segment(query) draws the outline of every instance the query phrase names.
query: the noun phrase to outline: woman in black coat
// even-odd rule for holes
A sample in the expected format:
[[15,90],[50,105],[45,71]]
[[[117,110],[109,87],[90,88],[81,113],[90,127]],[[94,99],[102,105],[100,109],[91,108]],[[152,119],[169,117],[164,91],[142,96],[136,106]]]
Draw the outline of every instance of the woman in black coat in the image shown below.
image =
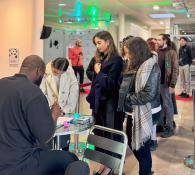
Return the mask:
[[[98,51],[101,55],[99,61],[95,61],[95,58],[92,59],[87,70],[87,75],[92,82],[92,85],[90,93],[87,98],[87,100],[90,104],[90,108],[92,109],[95,120],[95,124],[115,129],[122,130],[123,118],[119,112],[117,112],[117,108],[119,92],[120,82],[120,78],[123,65],[123,61],[117,50],[112,37],[110,33],[106,31],[101,31],[96,34],[93,38],[93,42],[96,46]],[[97,134],[109,138],[113,136],[103,133],[98,132]],[[104,167],[102,170],[108,170]],[[92,69],[94,71],[89,71]]]

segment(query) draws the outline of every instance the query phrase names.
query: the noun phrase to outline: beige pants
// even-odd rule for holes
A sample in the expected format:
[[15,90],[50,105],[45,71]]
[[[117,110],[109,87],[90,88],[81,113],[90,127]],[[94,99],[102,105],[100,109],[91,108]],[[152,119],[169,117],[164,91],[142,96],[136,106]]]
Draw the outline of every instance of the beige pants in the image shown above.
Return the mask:
[[179,69],[180,78],[181,88],[182,92],[185,92],[189,94],[190,92],[190,66],[188,65],[183,65],[185,66],[180,66]]

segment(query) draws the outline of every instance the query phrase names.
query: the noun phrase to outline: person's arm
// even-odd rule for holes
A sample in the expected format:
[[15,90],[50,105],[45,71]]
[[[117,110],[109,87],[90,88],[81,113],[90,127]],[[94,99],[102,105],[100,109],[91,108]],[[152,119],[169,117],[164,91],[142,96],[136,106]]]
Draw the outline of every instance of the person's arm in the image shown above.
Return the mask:
[[[52,114],[48,104],[47,99],[43,96],[45,95],[40,95],[32,100],[27,106],[26,111],[26,117],[29,128],[36,139],[41,143],[45,143],[49,141],[52,137],[54,133],[55,129],[55,122],[53,118],[52,119]],[[56,117],[57,119],[57,116]]]
[[50,108],[53,104],[53,100],[52,100],[54,97],[51,99],[51,95],[50,96],[49,91],[51,93],[51,87],[47,85],[49,85],[47,81],[47,75],[45,74],[43,78],[41,83],[40,88],[46,97],[48,101]]
[[79,87],[78,82],[74,73],[73,69],[70,66],[69,69],[68,76],[70,77],[70,81],[69,92],[65,92],[68,93],[68,97],[66,105],[63,107],[63,111],[66,113],[71,113],[75,112],[76,106],[78,102],[79,92]]
[[74,48],[69,48],[68,51],[68,56],[70,60],[72,60],[74,56],[73,49]]
[[95,62],[94,58],[92,58],[87,68],[86,73],[87,76],[90,81],[92,81],[95,75],[94,67],[95,63]]
[[179,73],[179,67],[177,53],[173,50],[169,51],[171,52],[170,54],[171,58],[172,62],[171,60],[172,66],[171,72],[172,70],[171,75],[171,79],[169,87],[171,88],[175,88],[177,81],[177,80]]
[[137,93],[133,92],[127,93],[126,100],[125,98],[125,103],[128,103],[130,105],[144,105],[149,102],[153,101],[156,96],[158,91],[159,91],[158,89],[160,85],[160,74],[157,67],[155,65],[152,70],[144,88],[145,89],[143,89]]
[[192,47],[188,46],[188,53],[190,66],[192,64],[193,56],[192,55],[191,48]]
[[46,76],[45,74],[40,85],[40,88],[45,96],[47,97],[47,93],[46,80]]

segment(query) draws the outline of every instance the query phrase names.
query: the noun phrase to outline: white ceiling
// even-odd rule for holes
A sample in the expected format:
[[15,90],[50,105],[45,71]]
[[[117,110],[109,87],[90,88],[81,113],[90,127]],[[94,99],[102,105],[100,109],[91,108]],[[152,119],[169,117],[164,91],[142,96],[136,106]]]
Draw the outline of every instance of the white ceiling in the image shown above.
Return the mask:
[[[112,15],[112,16],[116,21],[118,14],[122,12],[126,14],[127,18],[143,25],[156,29],[164,28],[168,20],[151,19],[148,14],[155,13],[162,13],[175,12],[176,18],[170,20],[172,24],[179,24],[179,28],[182,30],[189,30],[191,33],[194,26],[195,28],[195,0],[80,0],[82,3],[82,11],[86,11],[90,5],[95,5],[100,9],[100,13],[102,12],[109,11]],[[70,14],[74,12],[75,2],[79,0],[45,0],[45,23],[56,26],[63,25],[58,23],[59,16],[58,15],[58,3],[64,3],[67,5],[64,7],[62,7],[63,11],[63,18],[70,18]],[[174,1],[181,1],[185,2],[186,7],[191,16],[189,19],[186,14],[178,14],[179,10],[170,3]],[[153,5],[159,4],[160,8],[159,10],[153,10]]]

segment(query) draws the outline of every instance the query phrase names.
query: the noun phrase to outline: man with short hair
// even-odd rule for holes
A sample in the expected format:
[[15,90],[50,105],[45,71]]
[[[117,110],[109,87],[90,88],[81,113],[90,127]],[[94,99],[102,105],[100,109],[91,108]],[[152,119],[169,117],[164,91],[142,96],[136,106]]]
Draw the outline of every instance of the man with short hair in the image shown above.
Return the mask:
[[180,76],[181,88],[182,91],[180,95],[178,95],[184,98],[189,98],[190,88],[190,66],[192,62],[192,55],[190,46],[187,45],[187,38],[185,37],[181,37],[179,41],[180,41],[179,58],[179,72]]
[[0,152],[0,174],[3,175],[64,175],[66,168],[69,164],[78,160],[78,159],[73,153],[62,151],[50,151],[41,149],[40,145],[44,144],[50,140],[54,134],[56,121],[61,112],[59,105],[55,104],[53,105],[51,111],[46,98],[38,86],[40,85],[43,76],[45,72],[45,64],[39,56],[32,55],[25,58],[20,69],[19,73],[13,76],[0,79]]
[[173,119],[174,111],[172,99],[171,94],[175,93],[175,88],[178,76],[179,71],[178,64],[177,55],[176,51],[172,49],[172,46],[171,41],[168,35],[166,34],[160,34],[157,38],[157,42],[159,46],[158,53],[158,60],[159,66],[161,70],[161,87],[162,107],[162,114],[160,118],[160,121],[159,126],[160,124],[163,128],[164,126],[164,131],[161,136],[161,137],[165,138],[174,135]]

